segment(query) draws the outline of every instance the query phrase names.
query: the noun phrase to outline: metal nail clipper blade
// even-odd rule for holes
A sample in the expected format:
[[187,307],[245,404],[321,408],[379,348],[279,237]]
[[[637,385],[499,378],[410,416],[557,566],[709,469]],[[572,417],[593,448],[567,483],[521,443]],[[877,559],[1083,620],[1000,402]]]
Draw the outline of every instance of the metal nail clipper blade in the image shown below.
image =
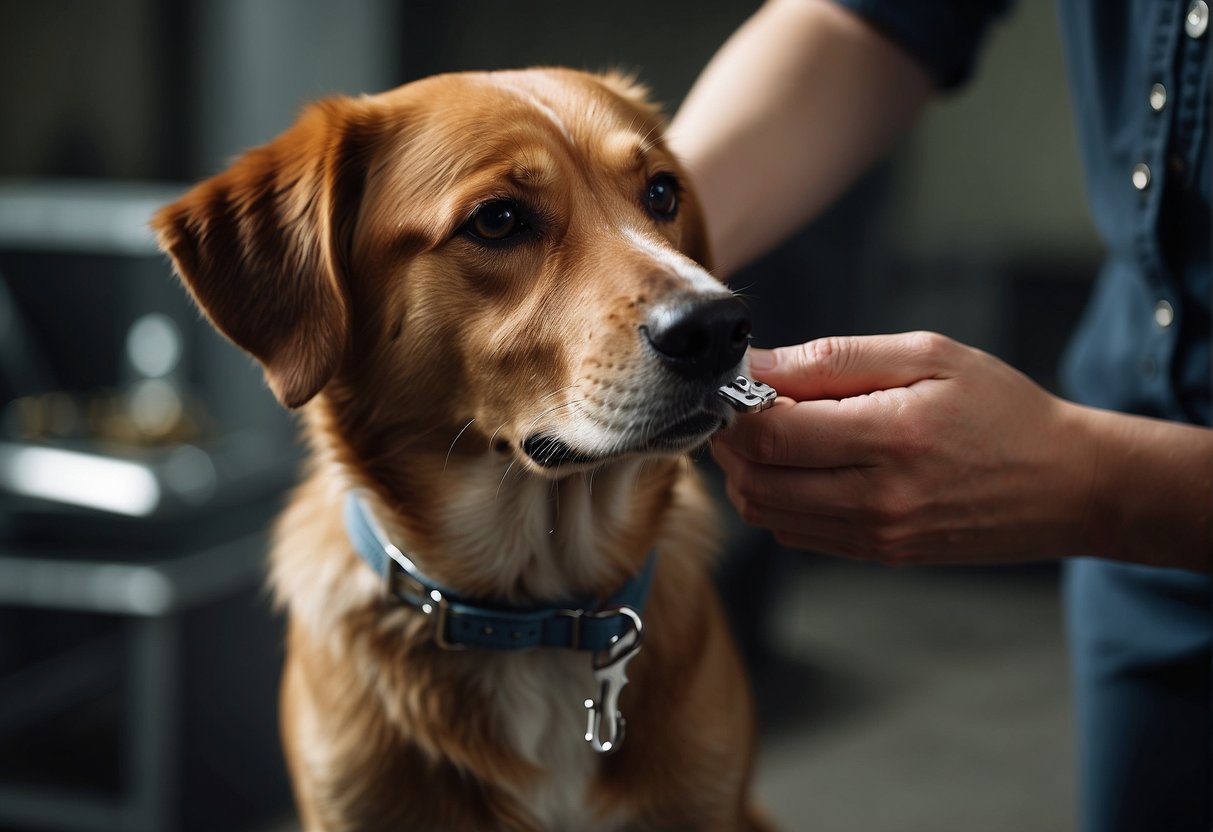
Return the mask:
[[773,405],[777,396],[776,390],[770,386],[743,376],[738,376],[735,380],[718,388],[718,395],[723,399],[733,408],[739,412],[752,413],[767,409]]

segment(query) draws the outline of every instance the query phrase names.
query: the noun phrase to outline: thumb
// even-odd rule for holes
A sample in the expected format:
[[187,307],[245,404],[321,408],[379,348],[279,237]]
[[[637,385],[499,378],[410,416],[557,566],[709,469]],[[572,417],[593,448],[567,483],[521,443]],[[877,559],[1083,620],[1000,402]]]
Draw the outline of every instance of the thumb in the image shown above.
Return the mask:
[[779,394],[798,400],[830,398],[839,399],[880,390],[908,386],[923,379],[947,377],[964,347],[942,335],[928,331],[889,335],[829,337],[771,350],[750,349],[749,366],[755,378],[774,387]]

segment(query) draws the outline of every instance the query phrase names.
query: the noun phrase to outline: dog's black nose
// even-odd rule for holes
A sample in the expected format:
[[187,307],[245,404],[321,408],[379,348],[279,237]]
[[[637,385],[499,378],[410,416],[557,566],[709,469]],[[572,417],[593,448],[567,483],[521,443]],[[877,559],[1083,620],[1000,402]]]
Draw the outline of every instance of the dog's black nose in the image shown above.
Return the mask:
[[688,378],[712,380],[737,366],[746,351],[751,330],[751,321],[748,311],[741,302],[733,298],[718,298],[705,301],[699,300],[658,307],[651,315],[642,329],[649,342],[670,369]]

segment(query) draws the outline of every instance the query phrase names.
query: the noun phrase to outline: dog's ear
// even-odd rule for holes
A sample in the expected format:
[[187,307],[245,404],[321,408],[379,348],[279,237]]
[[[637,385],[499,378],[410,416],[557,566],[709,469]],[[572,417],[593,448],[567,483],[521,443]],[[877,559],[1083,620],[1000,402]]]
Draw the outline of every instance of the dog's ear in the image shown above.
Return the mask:
[[598,80],[610,91],[643,111],[649,116],[655,118],[661,118],[661,108],[651,100],[651,92],[649,88],[638,80],[637,74],[617,68],[612,68],[598,74]]
[[218,330],[261,362],[272,390],[281,403],[290,408],[300,407],[320,391],[331,377],[345,347],[350,324],[346,283],[347,253],[363,185],[371,131],[369,115],[358,101],[334,98],[308,107],[293,127],[269,143],[248,152],[225,171],[201,183],[176,202],[161,209],[151,221],[161,248],[171,256],[177,271],[202,310]]

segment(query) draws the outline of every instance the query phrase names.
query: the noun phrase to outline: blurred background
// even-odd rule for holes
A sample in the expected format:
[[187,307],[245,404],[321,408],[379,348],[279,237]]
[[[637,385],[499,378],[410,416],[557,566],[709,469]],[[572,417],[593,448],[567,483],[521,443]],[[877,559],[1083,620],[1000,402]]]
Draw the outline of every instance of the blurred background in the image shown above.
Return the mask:
[[[208,331],[173,280],[144,225],[153,208],[289,125],[302,102],[328,94],[374,92],[435,72],[548,64],[635,70],[672,113],[713,51],[758,4],[723,0],[607,3],[359,0],[43,0],[38,4],[1,0],[0,134],[0,830],[288,830],[294,827],[277,738],[275,702],[283,626],[262,589],[266,531],[300,460],[292,428],[249,361]],[[720,580],[757,685],[764,738],[757,783],[762,799],[786,830],[1059,830],[1073,827],[1073,783],[1067,675],[1054,568],[886,570],[780,550],[767,536],[732,522]],[[733,281],[751,296],[758,344],[769,346],[833,334],[933,328],[995,353],[1052,388],[1058,353],[1085,297],[1099,255],[1084,205],[1052,3],[1027,0],[993,32],[972,84],[940,100],[905,142],[829,214]]]

